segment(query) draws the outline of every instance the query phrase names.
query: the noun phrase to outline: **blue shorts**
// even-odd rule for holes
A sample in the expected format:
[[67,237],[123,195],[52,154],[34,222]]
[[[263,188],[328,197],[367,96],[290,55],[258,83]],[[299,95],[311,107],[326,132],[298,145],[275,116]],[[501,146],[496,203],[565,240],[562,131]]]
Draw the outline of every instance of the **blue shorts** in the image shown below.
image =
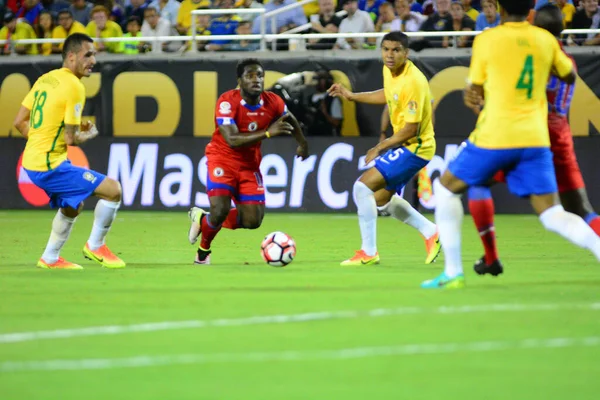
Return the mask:
[[430,162],[430,161],[417,156],[409,150],[403,147],[391,150],[380,156],[375,161],[375,167],[383,176],[385,180],[387,190],[394,190],[399,194],[406,184],[423,168]]
[[50,199],[50,204],[51,208],[61,208],[70,207],[74,209],[78,208],[82,201],[91,196],[106,176],[97,172],[80,167],[74,166],[67,160],[54,169],[45,172],[25,170],[32,182],[37,186],[44,190]]
[[553,161],[553,155],[550,149],[545,147],[506,149],[488,149],[480,148],[469,141],[465,141],[460,147],[454,159],[449,163],[448,168],[452,174],[470,186],[487,185],[489,181],[498,171],[502,170],[506,172],[506,182],[511,193],[521,197],[527,197],[531,195],[540,195],[558,192]]

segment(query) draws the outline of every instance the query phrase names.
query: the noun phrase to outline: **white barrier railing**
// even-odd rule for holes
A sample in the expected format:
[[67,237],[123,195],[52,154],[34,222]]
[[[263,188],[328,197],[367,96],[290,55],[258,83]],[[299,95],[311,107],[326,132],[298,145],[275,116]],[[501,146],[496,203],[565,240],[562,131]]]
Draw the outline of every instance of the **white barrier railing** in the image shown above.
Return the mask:
[[[271,18],[271,33],[276,35],[276,29],[277,21],[275,17],[278,15],[299,7],[303,7],[304,5],[309,4],[317,0],[303,0],[277,9],[264,14],[264,19]],[[272,40],[272,51],[276,51],[276,40]]]
[[[290,34],[295,33],[299,33],[309,29],[313,26],[311,22],[308,23],[304,24],[284,32],[282,33]],[[335,16],[342,17],[347,16],[347,11],[343,10],[336,13],[335,12]]]
[[[242,40],[260,40],[264,39],[266,41],[280,39],[315,39],[338,38],[378,38],[383,36],[387,33],[370,32],[372,33],[313,33],[303,34],[293,33],[271,34],[229,35],[209,35],[187,36],[168,36],[146,37],[136,37],[135,40],[150,42],[189,41],[195,38],[196,41],[229,40],[235,41]],[[448,31],[446,32],[406,32],[407,37],[451,37],[474,36],[478,35],[482,31]],[[21,39],[19,40],[0,40],[0,45],[7,43],[13,43],[17,45],[53,43],[62,43],[65,39]],[[600,34],[600,29],[570,29],[562,31],[562,34],[587,34],[591,33]],[[128,42],[135,38],[127,37],[116,37],[114,38],[95,38],[94,40],[100,42]]]

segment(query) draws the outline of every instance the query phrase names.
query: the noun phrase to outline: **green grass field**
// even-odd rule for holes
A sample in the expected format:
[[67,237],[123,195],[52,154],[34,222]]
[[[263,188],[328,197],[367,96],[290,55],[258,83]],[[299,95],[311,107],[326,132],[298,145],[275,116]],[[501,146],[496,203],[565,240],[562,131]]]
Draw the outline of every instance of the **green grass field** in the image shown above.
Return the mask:
[[[267,214],[263,227],[254,231],[222,231],[213,245],[213,266],[193,266],[194,247],[187,242],[188,221],[185,213],[120,212],[107,243],[129,263],[125,270],[106,270],[82,258],[81,249],[91,229],[93,213],[89,210],[80,217],[61,255],[86,267],[84,271],[46,271],[34,267],[46,244],[53,212],[2,211],[0,217],[0,399],[72,399],[413,399],[597,399],[600,386],[600,267],[590,254],[545,231],[533,216],[499,216],[496,226],[506,274],[498,278],[475,276],[470,264],[483,253],[470,217],[464,218],[463,257],[467,271],[467,288],[460,291],[426,291],[419,288],[419,283],[440,273],[444,256],[431,266],[424,265],[424,245],[418,233],[390,218],[379,219],[379,246],[381,266],[340,268],[339,263],[360,246],[356,216]],[[258,252],[264,234],[279,229],[294,237],[299,248],[296,260],[284,269],[265,266]]]

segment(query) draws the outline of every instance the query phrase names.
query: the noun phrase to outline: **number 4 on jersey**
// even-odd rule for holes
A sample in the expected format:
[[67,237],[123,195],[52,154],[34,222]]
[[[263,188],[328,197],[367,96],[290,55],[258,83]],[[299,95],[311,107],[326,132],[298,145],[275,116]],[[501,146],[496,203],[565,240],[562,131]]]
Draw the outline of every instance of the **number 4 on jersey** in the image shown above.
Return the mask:
[[520,89],[527,90],[527,98],[530,99],[532,98],[532,94],[534,81],[533,70],[534,66],[533,65],[533,56],[529,54],[526,58],[523,68],[521,72],[519,80],[516,86],[516,89]]

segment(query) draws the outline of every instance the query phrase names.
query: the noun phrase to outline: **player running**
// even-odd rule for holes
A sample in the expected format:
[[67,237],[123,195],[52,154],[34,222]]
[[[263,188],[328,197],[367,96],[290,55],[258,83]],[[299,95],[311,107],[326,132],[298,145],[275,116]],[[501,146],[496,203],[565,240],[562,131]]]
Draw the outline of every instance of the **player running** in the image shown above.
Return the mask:
[[[587,222],[597,235],[600,235],[600,218],[594,211],[589,201],[579,166],[576,158],[571,130],[567,118],[575,85],[562,82],[555,76],[551,76],[546,89],[548,104],[548,122],[551,149],[561,203],[566,210],[580,216]],[[490,274],[496,276],[503,272],[503,267],[499,259],[495,236],[494,219],[494,205],[490,189],[486,186],[475,186],[468,189],[469,208],[484,245],[485,255],[475,263],[474,270],[479,274]],[[563,17],[559,8],[550,4],[541,8],[536,12],[534,24],[547,30],[558,38],[563,30]],[[504,182],[504,174],[501,172],[495,176],[495,181]]]
[[[239,89],[230,90],[219,97],[215,112],[216,127],[211,141],[206,148],[208,170],[207,187],[210,204],[210,212],[194,207],[188,212],[191,222],[189,241],[194,244],[201,234],[201,238],[194,263],[199,264],[210,264],[211,243],[222,227],[230,229],[255,229],[261,226],[265,209],[265,196],[260,166],[261,158],[260,141],[276,136],[293,134],[298,143],[297,156],[303,160],[308,157],[308,145],[297,120],[287,109],[283,100],[275,94],[264,90],[264,70],[258,59],[244,59],[237,64],[237,74]],[[236,208],[231,209],[232,198],[236,204]]]
[[[462,144],[455,159],[450,162],[447,169],[434,186],[437,203],[435,215],[445,256],[445,271],[437,277],[422,283],[422,288],[460,288],[465,285],[461,257],[461,228],[463,212],[460,196],[469,186],[484,185],[498,170],[505,170],[509,191],[521,197],[528,197],[543,226],[548,230],[557,233],[580,247],[588,249],[600,260],[600,240],[582,218],[564,210],[559,201],[548,132],[547,114],[548,110],[545,89],[552,69],[561,80],[572,85],[576,78],[573,63],[562,51],[555,37],[545,30],[525,22],[534,1],[512,0],[500,0],[503,25],[485,31],[475,38],[469,75],[469,85],[486,102],[474,131],[466,142]],[[474,104],[467,95],[464,100],[469,108],[479,107],[480,103]]]
[[340,96],[352,101],[371,104],[388,104],[394,135],[381,142],[367,152],[365,164],[375,160],[375,166],[363,173],[353,186],[353,193],[357,206],[362,242],[361,250],[357,251],[353,257],[341,263],[341,265],[366,265],[379,263],[380,259],[376,244],[376,225],[379,205],[382,211],[387,212],[397,219],[419,230],[426,242],[426,264],[432,263],[441,251],[436,226],[411,206],[408,202],[398,195],[406,184],[421,170],[426,166],[435,154],[436,145],[432,121],[432,108],[431,95],[427,79],[423,74],[408,58],[408,38],[403,32],[390,32],[383,37],[381,47],[383,60],[385,65],[383,69],[384,88],[373,92],[353,93],[339,84],[335,84],[328,90],[331,96]]
[[121,187],[118,182],[95,171],[73,166],[67,158],[67,145],[80,145],[97,136],[98,132],[92,123],[81,124],[81,116],[85,101],[85,88],[79,79],[89,76],[96,61],[93,40],[85,34],[75,33],[66,38],[62,52],[63,68],[51,71],[38,79],[24,100],[13,124],[27,140],[22,162],[22,166],[33,183],[44,190],[50,198],[50,207],[59,209],[52,223],[52,231],[45,250],[36,266],[49,269],[83,269],[80,265],[64,260],[59,254],[71,231],[74,223],[83,206],[83,200],[93,195],[99,198],[94,214],[94,222],[91,234],[83,249],[84,256],[108,268],[123,268],[126,264],[107,248],[105,238],[115,218],[121,199]]

